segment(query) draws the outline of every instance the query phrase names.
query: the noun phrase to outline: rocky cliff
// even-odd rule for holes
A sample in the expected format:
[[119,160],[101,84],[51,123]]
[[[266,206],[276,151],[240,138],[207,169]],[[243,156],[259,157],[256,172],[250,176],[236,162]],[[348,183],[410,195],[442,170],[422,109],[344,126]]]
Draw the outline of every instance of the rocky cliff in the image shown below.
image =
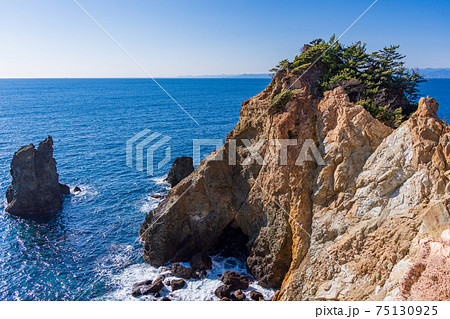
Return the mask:
[[[422,97],[417,111],[395,131],[372,117],[362,106],[352,104],[344,90],[339,87],[318,97],[313,94],[316,78],[313,72],[297,81],[286,71],[279,71],[266,89],[243,103],[239,123],[228,135],[225,144],[205,159],[196,170],[172,189],[165,200],[148,215],[140,230],[144,245],[144,259],[155,266],[187,259],[197,252],[210,250],[225,239],[221,235],[230,227],[241,231],[246,237],[247,267],[252,274],[263,286],[279,288],[274,300],[371,300],[394,299],[450,299],[450,214],[449,187],[450,130],[436,115],[438,105],[434,99]],[[297,144],[288,146],[286,164],[280,158],[280,146],[269,141],[291,139]],[[303,147],[312,142],[324,159],[322,163]],[[272,107],[271,101],[285,89],[290,89],[288,96]],[[230,161],[234,153],[237,161]],[[249,143],[257,146],[249,149]]]

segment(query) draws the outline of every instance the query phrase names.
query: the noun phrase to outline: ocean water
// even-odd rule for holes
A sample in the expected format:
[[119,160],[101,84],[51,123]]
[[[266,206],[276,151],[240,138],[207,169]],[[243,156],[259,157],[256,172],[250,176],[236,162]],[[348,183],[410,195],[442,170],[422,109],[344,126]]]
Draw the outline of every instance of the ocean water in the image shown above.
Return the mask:
[[[0,86],[0,300],[132,300],[130,292],[132,284],[167,272],[166,268],[155,268],[143,262],[141,244],[138,238],[138,230],[146,214],[159,203],[151,195],[157,193],[166,193],[170,187],[163,181],[170,167],[170,163],[154,170],[152,176],[126,165],[126,141],[144,129],[170,137],[172,160],[178,156],[192,156],[192,139],[223,139],[237,122],[241,103],[266,87],[270,79],[160,79],[160,83],[197,121],[199,126],[149,79],[2,79]],[[13,154],[20,146],[41,141],[50,134],[53,138],[60,181],[72,187],[79,186],[83,191],[66,198],[61,211],[49,221],[31,221],[8,215],[4,211],[6,203],[4,195],[10,182],[9,166]],[[220,283],[216,276],[226,270],[245,272],[245,265],[237,259],[214,256],[213,261],[214,266],[205,279],[198,281],[188,281],[188,287],[173,294],[164,289],[163,294],[178,300],[215,300],[213,292]],[[435,79],[421,85],[421,94],[435,97],[440,104],[439,116],[450,118],[450,79]],[[274,292],[252,284],[251,289],[258,289],[269,299]],[[202,158],[216,147],[202,147]],[[162,150],[155,155],[156,162],[165,157]]]
[[[126,165],[126,141],[142,130],[147,129],[170,137],[172,160],[179,155],[192,156],[192,138],[224,139],[237,122],[241,103],[261,91],[269,84],[269,79],[160,79],[160,83],[197,121],[199,126],[185,113],[150,79],[5,79],[0,81],[0,300],[63,300],[130,299],[130,286],[137,281],[151,278],[158,270],[143,262],[141,244],[138,239],[138,231],[146,214],[159,203],[149,195],[156,193],[167,193],[168,185],[163,182],[171,163],[156,169],[151,176]],[[4,195],[10,182],[9,166],[13,154],[20,146],[41,141],[49,135],[54,138],[54,153],[61,182],[73,187],[79,186],[83,191],[66,198],[60,213],[49,221],[41,222],[21,219],[4,213],[6,202]],[[178,294],[180,299],[212,299],[214,285],[218,285],[217,274],[232,261],[216,261],[215,268],[203,282],[189,283],[189,288]],[[216,147],[202,147],[203,156]],[[157,160],[164,157],[163,150],[155,155]],[[240,271],[246,270],[241,264]]]

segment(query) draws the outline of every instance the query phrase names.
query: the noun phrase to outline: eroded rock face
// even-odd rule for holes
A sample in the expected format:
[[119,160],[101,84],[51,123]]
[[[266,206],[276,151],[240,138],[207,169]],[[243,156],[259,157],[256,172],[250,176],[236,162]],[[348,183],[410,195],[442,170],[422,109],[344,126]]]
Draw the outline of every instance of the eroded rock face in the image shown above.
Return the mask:
[[[197,252],[206,252],[214,246],[225,228],[230,225],[241,230],[248,238],[247,267],[261,285],[282,288],[275,296],[275,300],[357,300],[414,298],[414,293],[402,294],[401,281],[416,261],[426,263],[418,252],[422,240],[440,240],[441,233],[449,227],[449,191],[450,130],[436,115],[438,105],[434,99],[421,98],[418,110],[395,131],[373,118],[362,106],[351,104],[345,91],[340,87],[328,92],[320,99],[313,95],[314,81],[307,77],[297,82],[281,70],[264,91],[243,103],[239,122],[229,134],[223,147],[215,151],[202,162],[195,171],[181,182],[154,211],[148,215],[140,231],[144,244],[144,259],[150,263],[159,266],[170,261],[187,260]],[[258,152],[265,161],[265,166],[249,159],[250,152],[244,142],[244,138],[255,144],[260,140],[295,139],[297,144],[287,147],[287,165],[280,165],[279,149],[270,143],[263,143]],[[280,92],[290,87],[293,91],[292,97],[282,108],[272,109],[269,101]],[[324,162],[320,163],[305,155],[302,148],[309,140],[317,146]],[[236,140],[236,164],[230,165],[228,160]],[[296,164],[298,157],[308,159]]]
[[53,156],[53,141],[50,136],[40,143],[37,149],[31,144],[20,148],[14,155],[11,164],[12,183],[9,187],[6,193],[7,203],[6,212],[14,215],[23,216],[32,216],[50,214],[56,213],[61,207],[63,200],[62,195],[66,195],[70,194],[70,190],[68,186],[59,183],[59,179],[56,168],[56,162]]
[[[414,294],[414,283],[419,283],[426,263],[420,253],[421,242],[440,238],[442,231],[450,227],[448,209],[448,179],[446,175],[448,167],[448,139],[449,129],[436,115],[438,105],[434,99],[421,98],[418,109],[411,118],[382,140],[367,159],[355,162],[350,171],[355,174],[346,178],[347,183],[338,194],[329,193],[325,197],[320,194],[320,185],[326,175],[330,185],[343,175],[329,162],[319,173],[312,212],[312,231],[308,254],[299,267],[291,268],[277,297],[286,300],[375,300],[423,299],[425,295],[433,296],[438,287],[422,285],[422,295]],[[441,262],[435,270],[445,277],[449,265]],[[325,137],[324,144],[329,147]]]

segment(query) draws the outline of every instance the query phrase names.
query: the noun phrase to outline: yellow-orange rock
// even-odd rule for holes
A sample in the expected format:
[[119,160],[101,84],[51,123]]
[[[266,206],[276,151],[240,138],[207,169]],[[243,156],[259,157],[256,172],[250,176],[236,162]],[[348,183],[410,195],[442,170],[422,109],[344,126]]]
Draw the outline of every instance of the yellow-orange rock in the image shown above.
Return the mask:
[[[144,244],[144,259],[155,266],[171,261],[186,260],[195,253],[207,250],[214,246],[227,225],[240,228],[249,239],[247,264],[250,271],[262,285],[280,288],[274,300],[343,300],[436,299],[436,290],[444,301],[450,299],[448,288],[434,289],[444,281],[448,284],[449,265],[446,257],[448,253],[450,220],[449,184],[450,130],[436,115],[438,105],[434,99],[422,98],[417,111],[397,129],[393,130],[375,119],[361,106],[350,103],[345,91],[340,87],[325,93],[322,99],[314,96],[314,75],[296,81],[285,71],[280,71],[265,90],[243,103],[239,122],[229,134],[223,147],[215,151],[202,162],[193,173],[172,189],[161,205],[148,215],[140,231]],[[279,139],[296,139],[297,145],[288,147],[287,165],[280,165],[279,147],[264,142],[258,152],[265,161],[264,166],[249,160],[249,150],[245,147],[244,138],[252,142]],[[322,155],[325,166],[313,160],[295,164],[302,151],[302,145],[313,140]],[[271,99],[292,85],[292,98],[278,109],[271,108]],[[235,139],[237,153],[235,165],[228,165]]]

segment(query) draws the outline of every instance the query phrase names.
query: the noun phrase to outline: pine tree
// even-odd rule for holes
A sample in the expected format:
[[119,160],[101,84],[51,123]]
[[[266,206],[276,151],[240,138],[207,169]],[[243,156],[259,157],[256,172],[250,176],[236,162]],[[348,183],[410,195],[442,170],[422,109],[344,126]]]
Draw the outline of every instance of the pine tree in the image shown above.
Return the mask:
[[418,85],[426,80],[416,71],[405,68],[404,56],[398,52],[399,46],[393,45],[371,53],[367,53],[366,44],[359,41],[349,46],[344,46],[335,40],[335,35],[327,42],[322,39],[316,39],[303,46],[300,55],[296,56],[292,63],[286,59],[281,61],[271,72],[276,72],[288,67],[292,76],[299,76],[311,69],[320,70],[321,77],[318,86],[320,92],[322,93],[339,85],[344,87],[352,102],[361,104],[375,117],[396,128],[412,112],[417,109]]

